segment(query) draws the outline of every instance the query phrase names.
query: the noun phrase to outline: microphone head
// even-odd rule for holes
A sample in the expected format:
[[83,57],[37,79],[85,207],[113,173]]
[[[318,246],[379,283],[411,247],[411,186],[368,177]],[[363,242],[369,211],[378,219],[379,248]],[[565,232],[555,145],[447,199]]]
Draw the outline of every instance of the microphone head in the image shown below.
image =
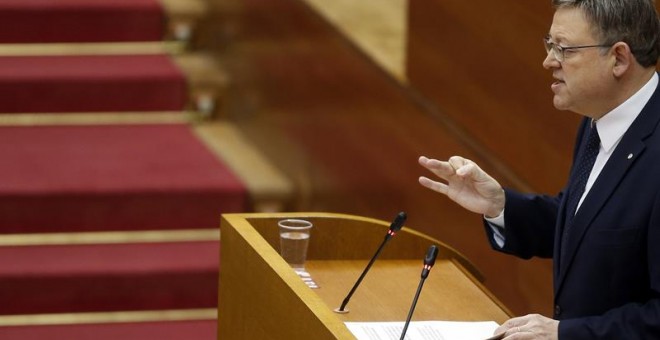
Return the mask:
[[435,263],[438,253],[438,247],[435,245],[431,245],[428,250],[424,259],[424,265],[430,267],[432,267]]
[[398,232],[403,226],[407,218],[407,214],[404,212],[400,212],[395,218],[388,229],[392,232]]

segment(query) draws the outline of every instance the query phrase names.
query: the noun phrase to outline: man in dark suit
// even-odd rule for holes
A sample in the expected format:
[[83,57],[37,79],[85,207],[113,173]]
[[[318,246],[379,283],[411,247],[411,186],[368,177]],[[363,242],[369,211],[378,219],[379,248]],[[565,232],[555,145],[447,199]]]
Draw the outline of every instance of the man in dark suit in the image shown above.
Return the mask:
[[554,257],[554,319],[538,315],[529,315],[508,320],[496,331],[504,334],[504,339],[660,339],[660,90],[655,69],[660,49],[660,26],[653,0],[552,0],[556,10],[548,36],[544,40],[548,54],[543,63],[556,80],[551,86],[554,106],[560,110],[569,110],[584,116],[575,145],[573,165],[568,183],[558,196],[527,195],[503,188],[472,161],[458,156],[442,161],[420,157],[420,164],[438,176],[440,182],[421,176],[419,181],[424,186],[444,194],[467,209],[485,215],[487,235],[494,249],[522,257]]

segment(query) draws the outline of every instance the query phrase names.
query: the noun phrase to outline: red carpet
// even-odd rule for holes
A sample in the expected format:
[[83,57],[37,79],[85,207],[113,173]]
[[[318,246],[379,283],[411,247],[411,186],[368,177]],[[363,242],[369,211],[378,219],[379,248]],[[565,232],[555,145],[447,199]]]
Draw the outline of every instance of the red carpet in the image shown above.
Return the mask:
[[219,265],[219,241],[196,242],[128,244],[0,247],[0,311],[1,315],[102,311],[213,308],[217,306],[218,271]]
[[80,340],[150,340],[154,339],[163,340],[215,340],[217,336],[217,322],[213,320],[197,321],[161,322],[88,325],[37,326],[13,327],[0,327],[0,333],[3,340],[32,340],[55,339]]
[[162,40],[164,33],[164,15],[162,7],[158,0],[1,0],[0,5],[0,43],[97,42],[130,41],[155,41]]
[[[198,140],[187,125],[67,126],[0,127],[0,234],[110,230],[146,230],[218,228],[221,213],[249,211],[249,196],[243,183]],[[217,305],[219,241],[192,241],[152,243],[37,246],[0,246],[0,315],[141,310],[212,308]],[[167,55],[118,56],[46,56],[0,57],[0,113],[115,112],[182,111],[186,108],[188,88],[183,74]],[[0,0],[0,43],[111,42],[161,41],[164,37],[166,19],[160,0]],[[164,339],[216,339],[216,320],[41,326],[0,327],[0,339]]]
[[0,57],[0,113],[33,112],[79,112],[102,111],[171,111],[182,110],[186,103],[187,90],[183,74],[167,55],[140,55],[138,56],[68,56]]
[[0,127],[0,179],[0,233],[56,232],[61,231],[211,228],[219,227],[220,213],[248,211],[248,194],[241,181],[197,139],[186,125],[151,125],[147,126],[74,126],[52,127]]

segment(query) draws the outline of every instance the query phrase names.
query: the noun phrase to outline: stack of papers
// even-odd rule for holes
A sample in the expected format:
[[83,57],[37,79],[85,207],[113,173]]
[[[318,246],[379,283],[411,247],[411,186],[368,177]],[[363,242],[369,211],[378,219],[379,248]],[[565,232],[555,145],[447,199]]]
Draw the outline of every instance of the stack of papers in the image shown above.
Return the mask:
[[[499,325],[493,321],[475,322],[431,321],[419,321],[417,322],[411,322],[407,330],[405,340],[484,340],[490,338]],[[345,324],[358,340],[399,340],[405,323],[403,322],[346,322]]]

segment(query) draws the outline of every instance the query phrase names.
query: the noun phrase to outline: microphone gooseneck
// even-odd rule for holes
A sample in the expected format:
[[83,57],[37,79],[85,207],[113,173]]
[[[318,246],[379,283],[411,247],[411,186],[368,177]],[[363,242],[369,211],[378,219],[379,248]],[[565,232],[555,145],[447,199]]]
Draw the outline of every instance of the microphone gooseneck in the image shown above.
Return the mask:
[[359,285],[366,275],[369,270],[384,247],[387,242],[402,228],[407,216],[405,212],[399,212],[391,224],[386,235],[385,236],[383,241],[370,261],[348,294],[343,301],[341,305],[338,309],[335,309],[335,312],[342,313],[347,313],[346,306]]
[[435,263],[436,258],[438,254],[438,248],[435,244],[429,247],[429,248],[424,259],[424,264],[421,275],[420,281],[416,292],[410,309],[399,340],[404,340],[408,327],[410,323],[419,297],[424,283],[429,274],[431,269]]

